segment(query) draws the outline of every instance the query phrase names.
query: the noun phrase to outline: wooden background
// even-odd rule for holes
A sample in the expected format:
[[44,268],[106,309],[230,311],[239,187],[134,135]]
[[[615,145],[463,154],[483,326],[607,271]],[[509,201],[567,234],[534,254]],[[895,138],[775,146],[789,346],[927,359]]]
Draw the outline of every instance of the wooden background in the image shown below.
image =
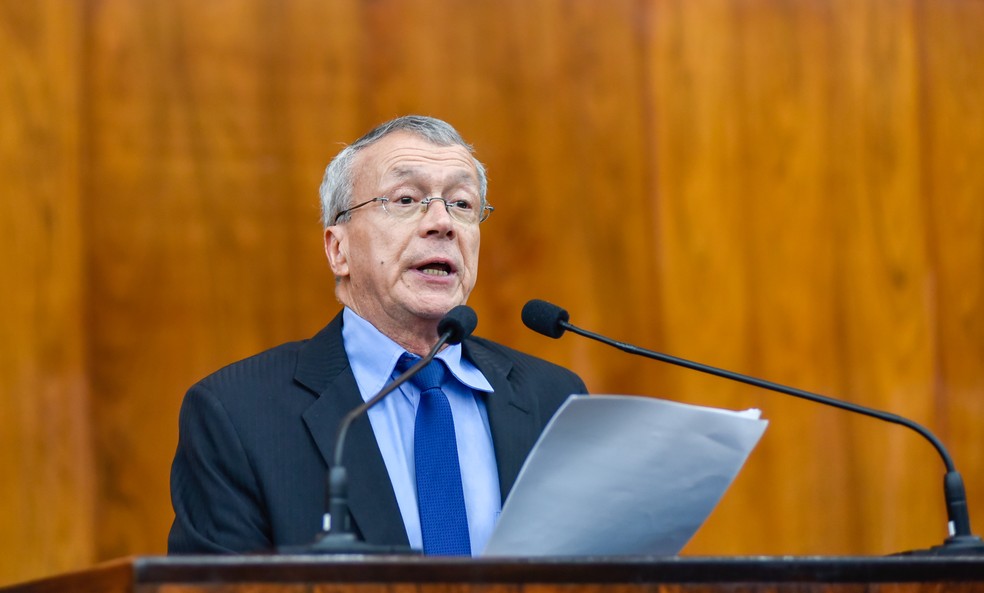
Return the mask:
[[167,488],[180,397],[190,384],[219,366],[286,340],[310,336],[337,312],[321,244],[316,191],[324,166],[341,147],[378,122],[410,112],[449,119],[475,146],[489,169],[495,214],[485,225],[480,281],[471,303],[480,315],[478,333],[570,366],[598,393],[637,393],[725,407],[761,407],[772,425],[731,491],[686,551],[690,554],[881,554],[937,544],[945,537],[940,463],[929,445],[907,430],[631,357],[572,336],[554,342],[522,328],[518,311],[528,298],[548,298],[570,309],[574,323],[630,342],[906,415],[930,427],[949,447],[966,478],[977,533],[984,527],[984,2],[975,0],[99,0],[0,0],[0,538],[0,583],[50,574],[121,555],[162,553],[171,517]]

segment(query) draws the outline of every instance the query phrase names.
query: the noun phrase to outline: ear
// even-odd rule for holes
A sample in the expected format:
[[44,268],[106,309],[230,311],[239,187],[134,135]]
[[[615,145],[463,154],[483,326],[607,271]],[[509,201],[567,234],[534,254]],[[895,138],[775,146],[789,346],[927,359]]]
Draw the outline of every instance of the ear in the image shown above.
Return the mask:
[[349,272],[347,257],[347,237],[344,226],[336,225],[328,227],[325,231],[324,240],[324,246],[327,259],[329,264],[336,279],[348,276]]

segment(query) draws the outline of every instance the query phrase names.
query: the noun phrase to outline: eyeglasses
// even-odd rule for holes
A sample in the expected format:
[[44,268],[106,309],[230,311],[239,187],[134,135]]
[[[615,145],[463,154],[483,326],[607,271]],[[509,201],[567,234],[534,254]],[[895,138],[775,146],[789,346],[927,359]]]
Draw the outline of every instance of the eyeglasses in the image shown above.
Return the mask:
[[411,194],[403,194],[396,198],[384,197],[373,198],[342,211],[336,215],[333,224],[337,224],[341,218],[362,207],[375,202],[381,203],[383,209],[390,217],[402,221],[407,221],[421,217],[427,210],[431,203],[437,201],[442,202],[446,210],[453,220],[465,224],[478,224],[485,221],[495,209],[490,205],[479,206],[477,198],[459,199],[448,199],[435,197],[421,198]]

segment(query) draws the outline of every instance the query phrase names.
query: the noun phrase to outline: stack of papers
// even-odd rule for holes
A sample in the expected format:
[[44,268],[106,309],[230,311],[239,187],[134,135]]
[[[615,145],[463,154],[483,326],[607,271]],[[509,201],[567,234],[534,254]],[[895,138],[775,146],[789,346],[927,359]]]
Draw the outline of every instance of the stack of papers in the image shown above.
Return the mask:
[[677,555],[706,519],[737,474],[768,425],[757,410],[735,412],[644,397],[595,395],[570,397],[547,426],[524,465],[505,504],[483,556],[558,556]]

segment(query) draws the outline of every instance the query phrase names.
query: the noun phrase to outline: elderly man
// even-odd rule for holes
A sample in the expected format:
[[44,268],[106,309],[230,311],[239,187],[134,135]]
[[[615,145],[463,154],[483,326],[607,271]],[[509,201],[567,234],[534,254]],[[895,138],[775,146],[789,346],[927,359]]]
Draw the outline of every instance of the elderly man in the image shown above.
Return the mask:
[[[325,474],[333,457],[335,432],[343,415],[373,395],[438,342],[437,323],[453,307],[465,303],[476,282],[481,224],[489,215],[484,167],[473,157],[471,148],[449,124],[432,118],[408,115],[377,127],[338,154],[327,168],[321,189],[325,249],[343,311],[313,338],[280,346],[224,368],[193,386],[185,397],[180,416],[180,438],[170,477],[175,518],[169,537],[169,553],[247,552],[312,542],[320,530],[325,498]],[[495,520],[525,458],[545,424],[568,395],[587,391],[579,378],[567,370],[484,339],[474,337],[443,349],[422,374],[373,408],[349,430],[344,461],[350,475],[349,495],[353,527],[370,543],[412,546],[429,554],[463,555],[480,553],[492,531]]]

